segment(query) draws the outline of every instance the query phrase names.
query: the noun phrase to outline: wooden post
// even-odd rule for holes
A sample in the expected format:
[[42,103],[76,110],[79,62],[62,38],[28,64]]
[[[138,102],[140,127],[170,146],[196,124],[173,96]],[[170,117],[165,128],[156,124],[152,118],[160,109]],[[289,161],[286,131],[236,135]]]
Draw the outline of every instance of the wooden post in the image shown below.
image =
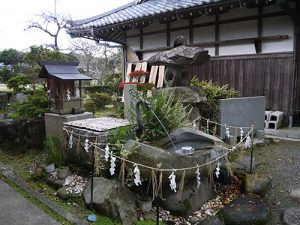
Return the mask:
[[83,81],[79,80],[79,91],[80,103],[80,107],[82,110],[82,82]]
[[215,44],[216,42],[215,47],[215,56],[219,56],[219,49],[220,33],[220,27],[219,16],[218,13],[215,17]]

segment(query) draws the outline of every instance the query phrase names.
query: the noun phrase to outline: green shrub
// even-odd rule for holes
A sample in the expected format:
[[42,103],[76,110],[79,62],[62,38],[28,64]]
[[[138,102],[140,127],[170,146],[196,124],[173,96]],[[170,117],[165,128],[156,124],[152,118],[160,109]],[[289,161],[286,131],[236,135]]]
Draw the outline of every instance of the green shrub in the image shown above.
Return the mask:
[[97,105],[96,107],[95,101],[94,101],[91,99],[86,99],[83,104],[84,104],[84,107],[86,111],[94,113],[92,114],[94,115],[97,110]]
[[46,93],[43,89],[37,89],[35,93],[34,93],[28,97],[28,101],[21,103],[13,103],[11,107],[14,112],[14,114],[10,115],[10,117],[15,119],[20,118],[29,118],[36,117],[40,118],[44,116],[44,112],[45,113],[48,106],[48,101]]
[[107,105],[112,103],[112,96],[106,93],[95,93],[90,95],[90,99],[94,102],[97,108],[98,109],[102,109]]
[[[152,97],[146,97],[147,101],[149,101],[151,105],[151,109],[149,110],[142,106],[141,107],[142,119],[145,125],[143,136],[141,137],[142,141],[146,141],[150,142],[154,141],[159,140],[167,136],[167,132],[169,133],[180,127],[190,127],[191,125],[190,121],[188,120],[189,114],[186,107],[182,105],[180,98],[176,97],[174,93],[171,93],[166,91],[160,90],[155,93]],[[132,111],[132,119],[135,123],[134,115]],[[164,129],[161,124],[162,123],[166,130],[166,131]]]
[[112,95],[116,95],[120,96],[122,93],[122,89],[118,88],[117,85],[115,86],[86,86],[84,87],[84,91],[89,94],[93,94],[99,92],[106,93]]
[[44,149],[47,153],[47,164],[54,163],[56,167],[62,166],[64,164],[66,157],[66,155],[64,149],[59,140],[58,137],[54,136],[48,136],[45,141],[44,144]]
[[231,88],[227,85],[220,86],[216,84],[211,81],[202,81],[198,78],[194,76],[191,82],[191,85],[194,86],[201,87],[206,96],[207,100],[206,102],[202,102],[199,107],[200,113],[200,115],[206,118],[216,121],[218,116],[219,109],[219,105],[218,100],[220,99],[233,98],[238,96],[239,92],[236,90]]

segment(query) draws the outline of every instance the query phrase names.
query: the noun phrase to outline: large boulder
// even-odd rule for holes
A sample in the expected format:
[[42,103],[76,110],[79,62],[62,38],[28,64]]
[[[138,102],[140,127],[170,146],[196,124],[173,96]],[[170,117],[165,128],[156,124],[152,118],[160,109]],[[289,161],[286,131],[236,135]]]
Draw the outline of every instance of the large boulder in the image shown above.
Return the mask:
[[224,207],[220,212],[220,214],[223,218],[226,225],[262,225],[267,224],[269,215],[269,210],[264,203],[261,198],[256,195],[249,195],[245,196],[242,196],[234,200],[229,204]]
[[[241,156],[232,162],[231,165],[232,172],[238,175],[243,175],[250,172],[251,158],[252,157],[248,156],[242,155],[244,156]],[[254,170],[258,164],[256,160],[253,157],[252,165],[252,169]]]
[[271,185],[271,180],[272,180],[270,176],[255,174],[246,174],[244,177],[242,185],[242,191],[246,193],[252,193],[257,194],[263,196],[266,194],[269,189]]
[[212,198],[214,194],[213,190],[212,185],[208,180],[203,177],[201,184],[198,189],[196,181],[187,181],[185,184],[182,195],[181,197],[177,196],[177,192],[172,191],[169,186],[166,186],[162,189],[164,190],[163,195],[165,201],[162,201],[163,208],[164,208],[172,212],[173,215],[177,215],[186,217],[195,211],[199,210],[203,205],[206,202]]
[[182,45],[169,50],[158,53],[154,55],[147,60],[148,63],[152,65],[162,65],[183,66],[187,66],[200,65],[204,63],[209,60],[210,57],[207,50],[205,50],[199,47],[190,47]]
[[[135,196],[131,193],[127,187],[123,187],[118,181],[114,180],[109,180],[102,177],[94,177],[93,200],[93,208],[97,211],[115,219],[121,221],[123,225],[130,225],[134,224],[137,220],[137,215],[135,201]],[[89,182],[85,188],[83,194],[85,201],[86,205],[89,206],[91,205],[91,182]]]
[[[180,128],[170,134],[171,141],[167,138],[151,145],[146,144],[130,140],[126,142],[124,150],[129,160],[151,167],[156,168],[159,163],[162,169],[171,169],[186,168],[207,163],[208,162],[220,157],[226,153],[227,149],[223,146],[223,142],[212,136],[201,131],[187,128]],[[186,179],[195,179],[195,170],[186,170],[185,175]],[[140,168],[142,176],[149,177],[152,170]],[[194,151],[188,152],[181,151],[183,146],[189,146],[195,149]],[[207,167],[200,167],[201,174],[207,174]],[[175,175],[181,175],[183,171],[177,171]],[[172,142],[176,145],[177,152],[174,148]],[[162,147],[155,147],[160,146]]]

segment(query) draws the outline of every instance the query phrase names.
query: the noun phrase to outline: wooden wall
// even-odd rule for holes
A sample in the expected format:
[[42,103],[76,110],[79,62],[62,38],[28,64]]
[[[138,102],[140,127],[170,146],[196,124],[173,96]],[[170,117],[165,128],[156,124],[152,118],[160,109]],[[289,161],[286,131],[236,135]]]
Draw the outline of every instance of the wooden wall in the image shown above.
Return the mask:
[[293,103],[292,101],[293,95],[292,95],[294,64],[294,58],[293,53],[286,53],[266,54],[234,56],[226,57],[212,57],[210,61],[203,65],[193,68],[193,73],[198,76],[202,80],[211,80],[221,85],[227,84],[231,87],[239,90],[242,97],[255,96],[266,96],[266,109],[284,111],[286,115],[290,115]]

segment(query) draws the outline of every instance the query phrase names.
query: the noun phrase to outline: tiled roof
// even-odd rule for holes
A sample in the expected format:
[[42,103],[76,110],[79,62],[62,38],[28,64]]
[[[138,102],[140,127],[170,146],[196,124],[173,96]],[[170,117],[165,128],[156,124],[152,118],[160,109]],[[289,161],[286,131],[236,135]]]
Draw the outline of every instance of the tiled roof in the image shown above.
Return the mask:
[[133,2],[111,11],[97,16],[81,20],[73,21],[72,26],[69,30],[85,29],[93,27],[104,27],[111,26],[117,24],[140,19],[146,17],[156,16],[157,15],[186,9],[201,6],[212,4],[220,2],[234,2],[231,0],[148,0],[144,1],[137,1]]

